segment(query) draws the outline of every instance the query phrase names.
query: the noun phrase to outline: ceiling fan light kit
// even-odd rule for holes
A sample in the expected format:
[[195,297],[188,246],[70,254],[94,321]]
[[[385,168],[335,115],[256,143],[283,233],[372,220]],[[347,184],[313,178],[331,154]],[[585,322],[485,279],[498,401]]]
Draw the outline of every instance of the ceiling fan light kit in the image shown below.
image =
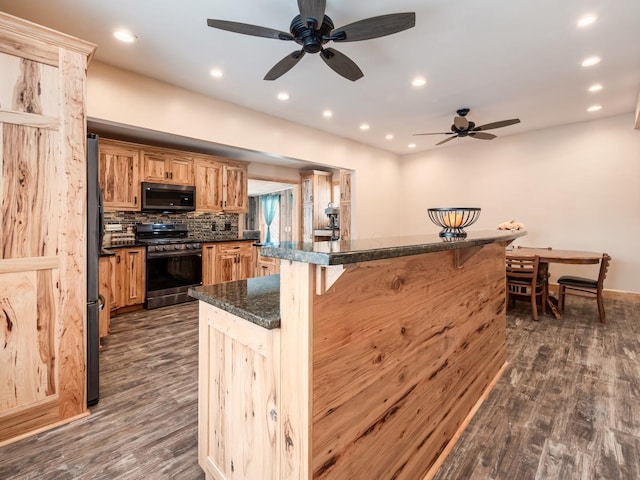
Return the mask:
[[415,12],[390,14],[373,17],[358,21],[336,29],[330,17],[325,14],[326,0],[298,0],[299,15],[294,17],[290,25],[290,33],[259,26],[223,20],[208,19],[207,23],[210,27],[242,34],[287,41],[294,41],[302,46],[302,50],[296,50],[282,59],[265,75],[264,80],[274,80],[283,75],[296,65],[306,53],[314,54],[319,53],[323,61],[338,74],[352,81],[356,81],[364,75],[358,66],[347,56],[332,48],[323,48],[328,41],[339,42],[348,42],[372,39],[397,33],[415,26]]
[[446,132],[424,133],[414,134],[414,136],[427,135],[451,135],[451,136],[437,143],[436,146],[443,144],[455,138],[464,137],[468,136],[475,139],[490,140],[496,138],[495,134],[484,132],[487,130],[504,127],[520,123],[520,119],[511,119],[494,122],[478,126],[473,121],[469,121],[466,117],[471,110],[468,108],[462,108],[457,110],[457,115],[454,119],[454,121],[450,128],[451,132]]

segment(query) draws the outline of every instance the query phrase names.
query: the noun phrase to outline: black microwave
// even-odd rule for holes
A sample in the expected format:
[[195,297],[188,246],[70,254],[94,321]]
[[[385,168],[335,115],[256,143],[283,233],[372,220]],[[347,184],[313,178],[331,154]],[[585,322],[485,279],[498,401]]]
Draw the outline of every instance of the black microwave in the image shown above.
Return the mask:
[[142,182],[142,211],[169,212],[182,212],[195,210],[195,187],[191,186],[162,184],[156,183]]

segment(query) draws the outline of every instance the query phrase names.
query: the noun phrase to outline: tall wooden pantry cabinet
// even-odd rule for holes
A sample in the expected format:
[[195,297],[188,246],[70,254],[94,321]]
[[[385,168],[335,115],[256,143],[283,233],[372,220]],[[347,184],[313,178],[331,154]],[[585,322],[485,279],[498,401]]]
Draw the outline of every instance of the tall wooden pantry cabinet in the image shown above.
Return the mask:
[[71,420],[87,414],[85,361],[86,283],[86,122],[85,104],[87,63],[96,46],[0,12],[0,248],[0,445]]

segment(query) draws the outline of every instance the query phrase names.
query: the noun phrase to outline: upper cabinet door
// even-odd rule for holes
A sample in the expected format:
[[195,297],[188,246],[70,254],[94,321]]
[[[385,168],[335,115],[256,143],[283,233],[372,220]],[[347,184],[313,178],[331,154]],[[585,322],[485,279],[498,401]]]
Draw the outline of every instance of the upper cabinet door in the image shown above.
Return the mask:
[[196,210],[202,212],[220,212],[223,208],[222,191],[223,193],[223,165],[214,161],[197,159],[194,166],[195,174],[196,198]]
[[139,166],[140,151],[102,138],[99,144],[99,180],[103,198],[104,207],[106,211],[121,210],[140,211],[140,191]]
[[223,210],[228,212],[243,213],[247,213],[248,193],[248,187],[247,168],[244,166],[239,166],[225,165],[224,170],[223,179],[224,187]]
[[145,151],[143,158],[143,181],[159,183],[186,185],[194,185],[193,170],[193,161],[191,157],[175,152],[170,151],[166,153],[162,152],[149,152]]

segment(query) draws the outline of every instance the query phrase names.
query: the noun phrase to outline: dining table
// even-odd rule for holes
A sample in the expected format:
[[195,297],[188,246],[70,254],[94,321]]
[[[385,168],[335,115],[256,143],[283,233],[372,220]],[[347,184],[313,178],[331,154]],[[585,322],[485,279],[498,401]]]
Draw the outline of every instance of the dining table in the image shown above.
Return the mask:
[[[575,250],[565,250],[549,248],[515,247],[507,247],[506,255],[531,256],[538,256],[541,271],[546,275],[548,271],[548,267],[550,263],[568,264],[596,264],[600,262],[602,258],[603,253]],[[558,306],[558,299],[550,295],[547,295],[547,305],[555,318],[560,320],[561,316]]]

